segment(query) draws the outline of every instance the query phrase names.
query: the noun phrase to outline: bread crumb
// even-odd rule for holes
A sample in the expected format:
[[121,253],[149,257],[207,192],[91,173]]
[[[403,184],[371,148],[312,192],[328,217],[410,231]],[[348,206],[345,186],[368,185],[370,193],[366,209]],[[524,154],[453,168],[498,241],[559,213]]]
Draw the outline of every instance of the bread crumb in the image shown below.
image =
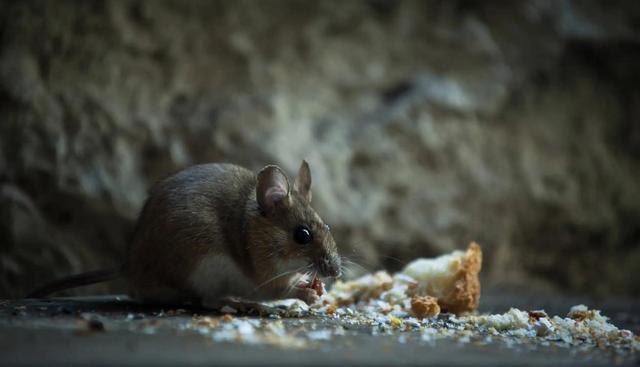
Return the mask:
[[414,315],[419,318],[428,318],[436,316],[440,313],[440,307],[437,298],[429,296],[414,296],[411,300],[411,309]]
[[327,314],[332,315],[336,313],[337,307],[334,305],[331,304],[327,306],[326,311]]
[[410,289],[411,295],[423,296],[427,295],[436,297],[442,310],[458,314],[475,311],[479,303],[481,286],[478,275],[481,269],[482,261],[482,252],[480,247],[477,243],[471,242],[466,251],[456,251],[431,259],[417,259],[406,266],[402,273],[416,280],[418,285]]
[[213,328],[218,327],[220,323],[219,320],[220,319],[216,319],[206,316],[202,317],[198,317],[193,319],[193,324],[198,326],[201,327]]

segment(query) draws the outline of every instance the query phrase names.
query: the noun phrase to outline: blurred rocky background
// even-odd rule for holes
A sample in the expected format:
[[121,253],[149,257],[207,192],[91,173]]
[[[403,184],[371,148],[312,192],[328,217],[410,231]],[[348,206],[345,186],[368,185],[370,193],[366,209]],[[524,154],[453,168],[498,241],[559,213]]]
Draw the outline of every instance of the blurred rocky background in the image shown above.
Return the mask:
[[[331,226],[344,254],[368,269],[383,267],[394,270],[415,257],[436,255],[478,241],[485,250],[484,285],[490,287],[521,287],[596,295],[640,295],[640,79],[640,1],[277,1],[1,1],[0,11],[0,297],[20,297],[36,285],[58,276],[115,265],[123,260],[128,236],[150,185],[168,173],[196,162],[229,161],[255,169],[276,162],[293,175],[303,157],[309,160],[313,174],[315,207]],[[123,291],[121,283],[76,292]]]

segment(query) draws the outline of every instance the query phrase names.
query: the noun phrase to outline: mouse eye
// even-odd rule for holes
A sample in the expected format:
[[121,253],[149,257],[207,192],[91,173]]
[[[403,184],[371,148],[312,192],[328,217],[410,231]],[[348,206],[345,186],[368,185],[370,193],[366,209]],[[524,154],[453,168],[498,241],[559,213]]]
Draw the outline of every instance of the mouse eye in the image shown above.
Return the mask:
[[297,243],[302,244],[307,244],[311,242],[313,237],[311,231],[307,226],[301,225],[294,230],[294,239]]

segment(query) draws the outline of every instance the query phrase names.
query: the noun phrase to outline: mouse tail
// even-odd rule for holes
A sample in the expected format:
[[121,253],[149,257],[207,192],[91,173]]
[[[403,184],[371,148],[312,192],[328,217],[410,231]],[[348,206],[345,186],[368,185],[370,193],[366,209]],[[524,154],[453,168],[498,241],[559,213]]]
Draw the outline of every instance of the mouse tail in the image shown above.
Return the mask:
[[26,298],[44,298],[51,294],[62,290],[74,288],[102,282],[113,280],[122,276],[124,272],[124,266],[120,266],[113,268],[87,272],[66,277],[61,279],[55,280],[36,289],[28,294]]

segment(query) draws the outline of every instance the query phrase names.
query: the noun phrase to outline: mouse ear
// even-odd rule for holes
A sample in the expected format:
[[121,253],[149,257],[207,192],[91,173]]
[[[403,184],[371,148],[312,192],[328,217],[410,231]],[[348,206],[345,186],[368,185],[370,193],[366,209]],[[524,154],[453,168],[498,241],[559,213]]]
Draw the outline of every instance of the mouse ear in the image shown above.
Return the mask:
[[289,191],[289,183],[287,178],[283,171],[278,166],[270,165],[265,167],[258,173],[256,189],[256,198],[259,206],[264,212],[268,213],[272,211],[278,203],[288,199]]
[[303,160],[299,169],[298,174],[294,182],[294,190],[296,191],[310,204],[312,196],[311,191],[311,177],[310,168],[306,160]]

